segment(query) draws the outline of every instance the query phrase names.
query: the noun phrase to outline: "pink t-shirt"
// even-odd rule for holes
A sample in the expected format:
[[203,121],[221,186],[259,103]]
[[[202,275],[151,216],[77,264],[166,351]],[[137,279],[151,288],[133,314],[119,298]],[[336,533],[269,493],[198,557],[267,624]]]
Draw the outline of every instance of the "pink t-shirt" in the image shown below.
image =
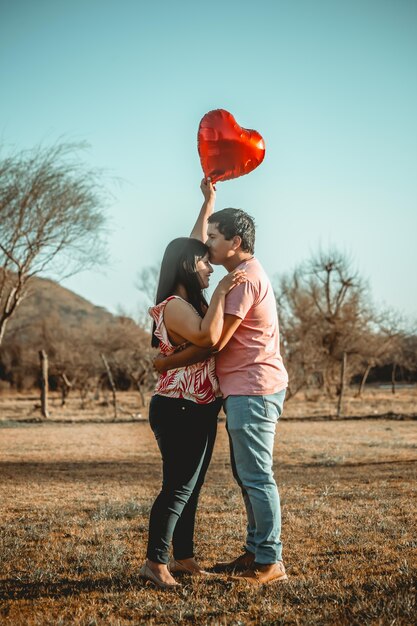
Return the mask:
[[230,395],[269,395],[285,389],[288,383],[288,376],[280,354],[278,318],[275,298],[271,284],[258,260],[253,258],[240,264],[238,269],[246,269],[247,281],[233,288],[226,297],[225,313],[235,315],[243,320],[223,350],[216,355],[216,371],[224,398]]

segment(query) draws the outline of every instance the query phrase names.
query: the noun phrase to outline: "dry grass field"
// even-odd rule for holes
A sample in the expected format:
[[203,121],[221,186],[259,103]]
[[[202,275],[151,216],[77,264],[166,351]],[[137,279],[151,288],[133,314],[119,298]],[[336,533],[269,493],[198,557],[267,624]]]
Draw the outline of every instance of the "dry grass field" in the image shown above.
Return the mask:
[[[180,591],[162,591],[141,580],[137,573],[145,554],[148,513],[161,479],[159,454],[146,420],[136,422],[92,423],[65,408],[67,418],[75,422],[28,423],[17,410],[12,416],[7,398],[0,398],[0,506],[0,624],[9,625],[196,624],[200,625],[293,624],[415,624],[416,519],[415,480],[417,436],[415,419],[372,419],[333,421],[290,419],[301,408],[291,403],[277,430],[275,471],[282,498],[284,558],[290,581],[254,590],[218,574],[207,580],[183,578]],[[225,428],[221,421],[213,459],[200,502],[197,532],[197,555],[207,568],[219,557],[231,557],[239,553],[246,525],[240,495],[231,477]]]
[[[348,391],[345,398],[343,415],[348,418],[359,417],[377,418],[382,417],[417,417],[417,386],[398,386],[394,395],[388,385],[384,387],[372,386],[367,387],[362,397],[357,398],[357,388],[352,386]],[[62,407],[60,395],[56,393],[50,393],[50,420],[63,422],[84,421],[111,421],[113,416],[110,392],[104,393],[97,402],[94,391],[86,399],[84,409],[77,393],[72,392],[68,397],[66,406]],[[324,397],[317,389],[305,393],[301,392],[285,404],[285,419],[295,418],[299,419],[312,418],[321,419],[335,418],[337,410],[337,399]],[[39,394],[0,393],[0,422],[7,420],[19,421],[38,420],[40,416],[40,401]],[[139,394],[134,392],[120,392],[118,396],[119,411],[118,420],[147,419],[147,411],[142,407]]]

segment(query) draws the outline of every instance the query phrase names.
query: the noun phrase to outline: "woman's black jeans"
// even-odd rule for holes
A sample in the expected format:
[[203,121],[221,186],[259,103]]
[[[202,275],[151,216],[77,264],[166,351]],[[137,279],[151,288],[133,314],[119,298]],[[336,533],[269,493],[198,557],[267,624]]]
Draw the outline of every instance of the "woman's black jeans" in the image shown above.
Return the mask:
[[155,562],[166,564],[169,560],[169,553],[171,541],[173,545],[173,554],[175,559],[186,559],[194,556],[193,539],[197,504],[199,495],[212,454],[217,428],[217,416],[221,406],[221,399],[209,404],[198,404],[191,401],[155,395],[150,402],[149,421],[161,452],[163,464],[163,475],[162,488],[154,503],[150,514],[147,558]]

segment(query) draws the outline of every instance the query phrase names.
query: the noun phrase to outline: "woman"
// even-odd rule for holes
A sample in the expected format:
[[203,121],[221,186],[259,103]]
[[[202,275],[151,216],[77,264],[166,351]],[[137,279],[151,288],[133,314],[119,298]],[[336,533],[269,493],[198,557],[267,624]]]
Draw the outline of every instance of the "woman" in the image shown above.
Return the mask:
[[[205,361],[160,374],[150,405],[149,420],[162,455],[163,473],[162,488],[153,505],[150,516],[147,560],[140,570],[139,575],[165,588],[179,586],[170,572],[205,573],[194,559],[193,538],[196,510],[199,493],[210,461],[216,434],[217,418],[221,403],[213,356],[208,356]],[[225,295],[237,284],[244,280],[244,271],[234,271],[222,279],[214,292],[209,307],[202,291],[208,286],[212,268],[209,262],[208,249],[200,240],[189,238],[177,238],[168,245],[162,262],[155,306],[149,310],[154,321],[151,344],[167,356],[189,343],[209,349],[218,342],[222,334]],[[171,541],[174,559],[168,564]]]

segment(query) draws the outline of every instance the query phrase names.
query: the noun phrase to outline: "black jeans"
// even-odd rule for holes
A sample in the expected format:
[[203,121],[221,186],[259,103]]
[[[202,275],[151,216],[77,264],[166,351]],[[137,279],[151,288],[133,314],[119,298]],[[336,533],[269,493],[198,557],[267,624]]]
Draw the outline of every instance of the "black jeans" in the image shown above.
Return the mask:
[[194,556],[194,548],[193,539],[197,504],[199,495],[212,454],[217,428],[217,416],[221,406],[221,399],[208,404],[198,404],[191,401],[155,395],[150,402],[149,421],[161,452],[163,464],[163,478],[161,490],[154,503],[150,514],[147,558],[158,563],[168,563],[170,545],[172,540],[174,559],[185,559]]

